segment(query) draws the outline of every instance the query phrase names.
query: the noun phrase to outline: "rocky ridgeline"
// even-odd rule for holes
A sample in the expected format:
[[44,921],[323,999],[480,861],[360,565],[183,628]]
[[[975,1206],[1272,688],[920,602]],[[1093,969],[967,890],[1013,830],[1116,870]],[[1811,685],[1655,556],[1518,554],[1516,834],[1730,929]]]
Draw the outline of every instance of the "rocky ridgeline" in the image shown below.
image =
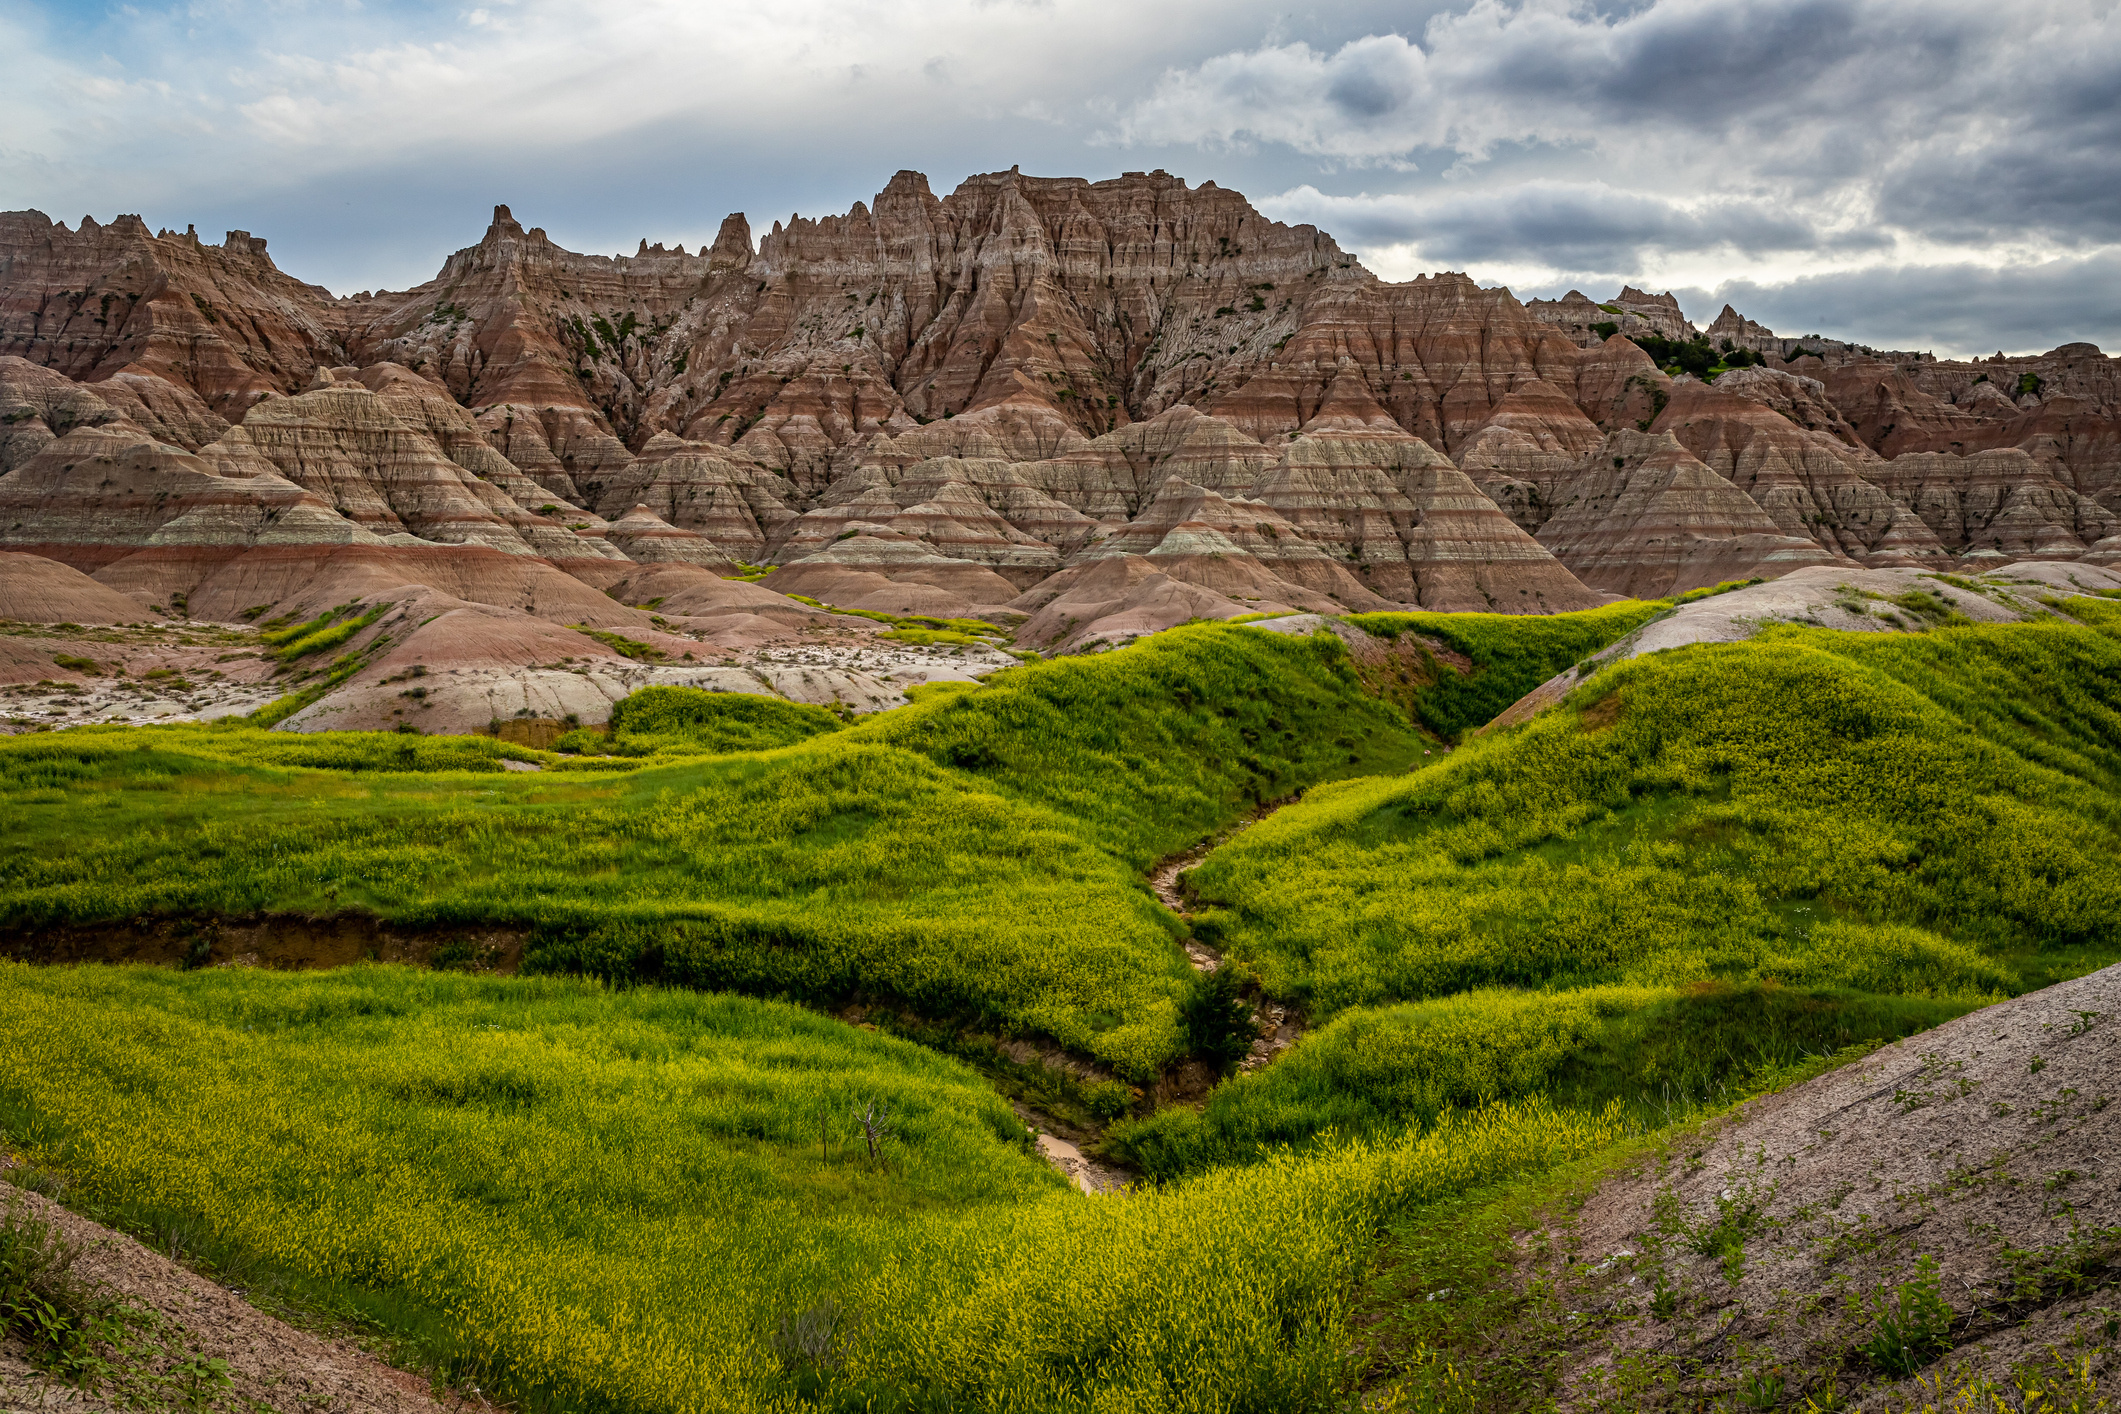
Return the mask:
[[[1775,334],[1726,307],[1706,335],[1766,356],[1709,384],[1660,370],[1626,334],[1685,340],[1698,333],[1668,293],[1522,303],[1455,273],[1382,283],[1315,228],[1269,222],[1236,193],[1154,172],[1095,183],[1010,172],[972,177],[944,198],[909,171],[844,216],[776,222],[760,239],[734,214],[707,249],[580,256],[498,209],[489,231],[417,290],[339,298],[278,271],[260,239],[234,231],[218,246],[127,218],[70,229],[32,211],[0,215],[0,546],[84,574],[142,607],[217,620],[310,613],[364,596],[437,596],[470,615],[434,654],[519,674],[544,661],[556,623],[651,633],[683,616],[690,643],[754,651],[780,629],[825,631],[802,597],[877,613],[986,618],[1045,651],[1115,643],[1190,618],[1392,607],[1544,613],[1808,566],[1986,568],[2020,559],[2121,561],[2121,377],[2093,346],[1965,364]],[[742,564],[773,568],[757,586],[730,580]]]

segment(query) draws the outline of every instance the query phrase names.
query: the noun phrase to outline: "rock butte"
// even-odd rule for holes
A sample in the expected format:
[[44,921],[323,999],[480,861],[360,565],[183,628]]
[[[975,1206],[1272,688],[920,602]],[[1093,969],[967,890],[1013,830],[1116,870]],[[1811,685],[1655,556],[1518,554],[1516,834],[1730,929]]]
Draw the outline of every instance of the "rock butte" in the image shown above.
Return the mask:
[[[407,663],[488,674],[479,704],[560,700],[595,714],[609,692],[545,691],[524,675],[625,658],[563,626],[603,627],[724,665],[769,643],[879,630],[788,597],[889,614],[985,618],[1043,652],[1105,647],[1188,619],[1397,607],[1540,613],[1810,567],[1984,569],[2019,560],[2121,563],[2121,372],[2094,345],[1962,363],[1771,331],[1726,306],[1705,333],[1764,362],[1705,383],[1661,371],[1625,334],[1687,339],[1699,332],[1668,293],[1521,302],[1453,272],[1383,283],[1317,229],[1268,221],[1235,192],[1153,171],[1095,183],[1011,171],[972,177],[941,199],[912,171],[845,215],[775,222],[759,240],[739,213],[698,253],[643,243],[633,256],[576,255],[498,207],[488,231],[419,289],[339,297],[286,275],[247,231],[213,244],[128,217],[71,228],[34,211],[0,215],[0,617],[114,621],[121,611],[262,622],[359,601],[419,606],[421,616],[349,684],[367,689]],[[843,675],[818,689],[876,704],[893,689]],[[367,717],[352,710],[304,712],[295,726]]]

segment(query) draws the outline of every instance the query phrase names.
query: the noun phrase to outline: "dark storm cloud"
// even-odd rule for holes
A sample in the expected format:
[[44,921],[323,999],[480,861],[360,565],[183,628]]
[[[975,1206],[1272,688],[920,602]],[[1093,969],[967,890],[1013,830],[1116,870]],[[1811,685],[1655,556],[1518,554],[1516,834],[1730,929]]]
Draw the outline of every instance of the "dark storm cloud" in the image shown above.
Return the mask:
[[2068,242],[2109,242],[2121,237],[2121,39],[2111,25],[2085,29],[2065,51],[1999,55],[1970,134],[1952,130],[1914,143],[1889,164],[1877,191],[1881,218],[1943,239],[1979,241],[2030,231]]
[[1320,225],[1346,244],[1365,247],[1417,244],[1426,258],[1454,268],[1486,261],[1539,261],[1573,269],[1625,272],[1669,250],[1769,253],[1813,249],[1836,237],[1823,237],[1806,222],[1771,204],[1721,201],[1689,206],[1655,196],[1597,184],[1530,181],[1489,189],[1452,189],[1411,197],[1329,197],[1308,186],[1269,202],[1277,218]]
[[1712,318],[1725,302],[1785,335],[1824,334],[1890,348],[1940,351],[2034,353],[2072,342],[2094,342],[2110,353],[2121,352],[2121,251],[2108,251],[2019,267],[1960,264],[1866,268],[1807,277],[1772,286],[1735,280],[1712,290],[1678,290],[1682,306],[1699,322]]
[[[1483,165],[1511,149],[1576,153],[1587,176],[1663,199],[1724,196],[1785,213],[1755,228],[1777,250],[1795,227],[1814,230],[1822,253],[1847,244],[1853,225],[1918,241],[2111,241],[2121,229],[2121,29],[2111,5],[2080,2],[2015,8],[1970,0],[1665,0],[1609,16],[1575,5],[1479,0],[1461,12],[1437,17],[1418,34],[1376,34],[1329,51],[1298,42],[1229,53],[1166,76],[1114,129],[1117,141],[1187,141],[1232,149],[1266,143],[1373,167],[1455,153],[1488,186],[1508,180],[1508,164]],[[1488,259],[1518,258],[1543,244],[1557,266],[1628,249],[1673,249],[1682,227],[1618,202],[1560,221],[1549,198],[1489,195],[1482,211],[1523,217],[1514,230],[1432,218],[1455,258],[1470,250],[1452,231],[1491,241]],[[1717,222],[1698,224],[1704,251],[1728,243]]]

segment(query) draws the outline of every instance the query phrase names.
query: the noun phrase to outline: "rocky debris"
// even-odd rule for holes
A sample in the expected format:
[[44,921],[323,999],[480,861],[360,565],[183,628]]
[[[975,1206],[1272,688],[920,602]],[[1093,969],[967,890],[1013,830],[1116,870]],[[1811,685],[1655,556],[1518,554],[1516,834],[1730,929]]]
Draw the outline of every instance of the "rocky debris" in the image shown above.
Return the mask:
[[[73,621],[27,622],[0,614],[0,731],[12,733],[84,724],[204,720],[253,711],[284,693],[286,684],[273,681],[274,664],[255,630],[246,626],[187,622],[100,624]],[[22,584],[5,562],[29,557],[0,556],[0,596]],[[27,607],[21,598],[4,598],[0,609]],[[32,580],[32,592],[45,592]]]
[[1971,1013],[1764,1100],[1602,1185],[1556,1233],[1544,1266],[1570,1316],[1558,1408],[1609,1408],[1623,1376],[1664,1384],[1687,1403],[1752,1392],[1860,1408],[1914,1407],[1933,1389],[1990,1380],[2008,1388],[2017,1368],[2048,1366],[2050,1376],[2111,1378],[2117,1363],[2109,1289],[2121,1204],[2114,1165],[2121,1148],[2121,1110],[2110,1102],[2121,1063],[2121,968],[2111,968]]
[[[784,632],[737,649],[724,648],[722,623],[674,622],[648,644],[655,656],[632,656],[561,628],[527,629],[521,623],[485,624],[476,606],[436,619],[355,682],[287,719],[290,730],[388,730],[403,721],[431,734],[487,731],[516,720],[566,720],[595,725],[608,720],[612,704],[643,687],[663,685],[766,695],[863,714],[904,705],[908,688],[932,682],[972,681],[1016,662],[992,648],[924,648],[881,640],[874,632],[850,629]],[[450,666],[411,678],[411,659],[440,658]],[[460,657],[450,652],[453,637],[478,652]]]

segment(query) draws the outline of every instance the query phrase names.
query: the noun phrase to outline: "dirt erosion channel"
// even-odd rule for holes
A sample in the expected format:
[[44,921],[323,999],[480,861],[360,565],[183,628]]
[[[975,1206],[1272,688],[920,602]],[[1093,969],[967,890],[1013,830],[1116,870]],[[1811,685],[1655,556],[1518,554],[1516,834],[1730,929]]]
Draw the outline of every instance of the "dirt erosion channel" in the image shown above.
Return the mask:
[[[1190,904],[1181,881],[1183,875],[1203,862],[1211,852],[1251,826],[1301,799],[1301,792],[1264,804],[1226,829],[1186,851],[1161,860],[1149,874],[1149,882],[1159,901],[1190,923]],[[1304,1033],[1304,1019],[1287,1007],[1261,999],[1255,1021],[1258,1034],[1239,1067],[1242,1072],[1257,1070],[1277,1058]],[[1203,975],[1217,972],[1222,966],[1221,955],[1189,933],[1183,945],[1194,968]]]
[[[1015,1107],[1020,1118],[1031,1128],[1040,1154],[1084,1193],[1093,1195],[1121,1190],[1138,1176],[1129,1170],[1091,1159],[1081,1147],[1095,1137],[1020,1103]],[[1301,798],[1301,792],[1263,805],[1230,826],[1190,848],[1159,861],[1147,874],[1147,882],[1159,901],[1182,919],[1188,919],[1190,905],[1181,881],[1183,875],[1240,832]],[[1260,999],[1255,1005],[1255,1037],[1239,1071],[1248,1073],[1271,1063],[1299,1039],[1305,1029],[1302,1017],[1287,1007]],[[1212,975],[1224,965],[1220,954],[1188,933],[1182,944],[1195,971]]]

